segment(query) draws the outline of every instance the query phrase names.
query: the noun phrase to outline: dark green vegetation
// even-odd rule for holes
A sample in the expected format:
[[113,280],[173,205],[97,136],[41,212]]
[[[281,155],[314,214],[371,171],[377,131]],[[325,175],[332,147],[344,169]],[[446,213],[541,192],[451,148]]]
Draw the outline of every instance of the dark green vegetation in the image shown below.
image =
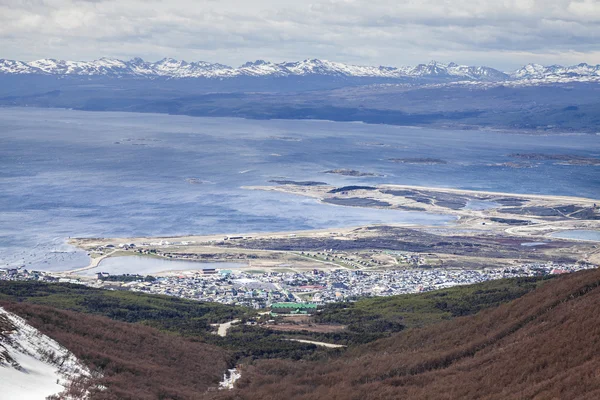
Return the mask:
[[[215,394],[219,399],[304,399],[308,400],[325,399],[378,399],[594,399],[600,397],[600,314],[596,311],[600,300],[600,270],[587,270],[555,278],[516,300],[483,310],[476,314],[458,317],[419,328],[406,329],[389,337],[364,345],[351,347],[345,352],[317,360],[300,363],[283,360],[261,360],[242,369],[242,377],[233,391]],[[466,311],[457,293],[447,301],[448,313],[458,315]],[[483,294],[487,298],[480,304],[494,304],[502,299],[499,288]],[[437,303],[440,297],[435,295],[429,299]]]
[[491,308],[518,298],[546,283],[553,276],[495,280],[473,285],[461,286],[418,294],[411,294],[387,297],[365,298],[352,303],[335,303],[327,305],[316,317],[316,321],[348,325],[348,329],[357,332],[378,332],[382,333],[397,331],[396,327],[400,325],[404,328],[421,327],[456,317],[474,314],[486,308]]
[[153,295],[126,291],[115,291],[98,289],[72,284],[55,284],[30,281],[18,282],[0,281],[0,302],[7,301],[49,306],[58,309],[108,317],[115,320],[146,325],[163,331],[194,338],[194,340],[213,344],[227,350],[233,360],[246,362],[260,358],[287,358],[298,359],[312,354],[317,349],[314,345],[280,340],[281,336],[273,332],[266,331],[256,326],[243,326],[231,328],[230,335],[224,338],[211,333],[216,329],[209,324],[239,319],[244,321],[258,317],[255,311],[242,307],[188,300],[170,296]]
[[[312,319],[313,324],[342,325],[347,326],[344,330],[333,332],[317,332],[300,329],[296,331],[282,331],[265,329],[259,334],[251,327],[233,327],[224,345],[228,348],[239,349],[239,356],[258,358],[280,358],[284,354],[289,358],[297,359],[310,355],[314,349],[311,344],[302,350],[295,347],[287,348],[290,343],[275,345],[257,356],[256,350],[252,345],[244,352],[244,342],[250,339],[254,341],[265,341],[265,345],[274,339],[296,338],[313,340],[346,345],[358,345],[384,338],[408,328],[422,327],[448,320],[456,317],[475,314],[483,309],[492,308],[520,297],[534,290],[555,277],[551,276],[496,280],[473,285],[462,286],[419,294],[412,294],[386,297],[364,298],[354,302],[332,303],[325,306]],[[336,350],[329,353],[340,352]]]
[[150,295],[126,291],[115,291],[98,289],[72,284],[55,284],[39,282],[14,282],[0,281],[0,300],[22,302],[53,307],[60,309],[105,316],[115,320],[133,323],[140,323],[167,331],[175,332],[184,335],[210,338],[209,332],[213,330],[211,323],[224,322],[237,318],[244,318],[255,314],[248,309],[215,303],[205,303],[168,296]]
[[326,333],[304,331],[296,332],[275,332],[285,337],[296,337],[347,345],[366,343],[389,336],[394,333],[410,328],[422,327],[461,316],[474,314],[486,308],[492,308],[520,297],[534,290],[554,278],[551,276],[536,277],[505,279],[417,294],[412,294],[386,297],[364,298],[354,302],[332,303],[327,305],[313,317],[314,323],[346,325],[346,329],[338,332]]
[[323,333],[302,331],[292,332],[281,332],[254,326],[234,325],[225,338],[212,334],[215,329],[209,324],[238,319],[243,321],[256,319],[258,315],[253,311],[245,308],[212,303],[206,303],[172,297],[131,292],[96,289],[74,284],[57,284],[38,282],[14,282],[0,281],[0,301],[20,302],[108,317],[114,320],[147,325],[163,331],[174,333],[219,346],[229,351],[234,360],[248,362],[255,359],[272,358],[285,358],[298,359],[311,356],[318,349],[313,345],[281,340],[287,338],[304,338],[348,345],[365,343],[385,337],[409,327],[422,326],[459,316],[475,313],[484,308],[491,307],[518,297],[534,289],[547,278],[518,278],[453,288],[421,294],[362,299],[352,303],[339,303],[327,305],[314,319],[315,323],[340,324],[348,326],[343,332]]
[[305,358],[310,359],[319,348],[315,345],[284,340],[286,337],[295,335],[283,335],[279,332],[261,328],[256,326],[238,325],[232,327],[228,332],[227,336],[216,341],[220,346],[231,351],[238,362],[243,363],[252,363],[253,360],[262,359],[287,358],[285,359],[299,360]]

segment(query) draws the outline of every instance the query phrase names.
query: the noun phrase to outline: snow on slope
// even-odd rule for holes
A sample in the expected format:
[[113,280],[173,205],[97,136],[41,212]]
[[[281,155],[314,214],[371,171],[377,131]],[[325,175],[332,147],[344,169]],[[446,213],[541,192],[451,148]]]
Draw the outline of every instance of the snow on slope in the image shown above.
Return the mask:
[[220,390],[227,389],[233,389],[236,381],[240,378],[241,378],[241,373],[236,369],[238,368],[232,368],[234,369],[229,369],[224,375],[223,379],[219,384],[219,388]]
[[4,399],[33,400],[43,400],[48,396],[61,393],[73,378],[81,376],[90,376],[90,371],[78,361],[74,355],[55,341],[31,326],[23,319],[7,311],[0,307],[0,398]]

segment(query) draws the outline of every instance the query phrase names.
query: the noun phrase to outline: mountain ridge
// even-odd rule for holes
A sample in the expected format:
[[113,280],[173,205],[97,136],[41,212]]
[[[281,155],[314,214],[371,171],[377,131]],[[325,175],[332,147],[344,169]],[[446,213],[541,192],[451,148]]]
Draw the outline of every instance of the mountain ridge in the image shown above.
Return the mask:
[[48,58],[27,62],[15,60],[0,59],[0,74],[9,75],[18,75],[93,76],[120,78],[157,78],[180,79],[191,78],[224,79],[247,77],[277,78],[286,77],[319,76],[337,78],[377,78],[395,80],[409,80],[430,78],[459,81],[475,81],[490,82],[541,79],[575,78],[600,80],[600,65],[591,65],[584,63],[571,66],[528,64],[508,74],[487,66],[472,66],[453,63],[446,64],[435,61],[414,66],[395,67],[391,66],[362,66],[317,59],[307,59],[300,61],[275,63],[263,60],[249,61],[237,67],[203,61],[190,62],[168,58],[164,58],[155,62],[149,62],[137,57],[127,61],[103,57],[92,61],[71,61]]

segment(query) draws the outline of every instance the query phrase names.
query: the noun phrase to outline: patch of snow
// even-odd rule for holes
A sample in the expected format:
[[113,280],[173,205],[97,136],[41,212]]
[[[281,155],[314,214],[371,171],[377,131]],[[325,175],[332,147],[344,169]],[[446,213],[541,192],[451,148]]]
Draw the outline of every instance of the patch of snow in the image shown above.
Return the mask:
[[241,378],[241,373],[235,368],[231,369],[229,369],[227,373],[224,374],[224,378],[223,379],[219,384],[219,389],[223,390],[224,389],[233,389],[234,387],[235,382],[240,378]]
[[8,399],[31,400],[45,399],[46,397],[60,393],[74,378],[82,376],[90,377],[91,373],[86,367],[82,365],[72,353],[55,341],[31,326],[23,319],[12,313],[8,312],[0,307],[0,318],[6,319],[13,328],[8,331],[2,331],[0,337],[0,352],[4,352],[10,359],[4,362],[0,358],[0,397]]
[[286,340],[292,341],[309,344],[313,344],[317,346],[325,347],[330,348],[339,348],[348,347],[344,345],[343,345],[328,343],[324,342],[307,340],[301,339],[288,339]]

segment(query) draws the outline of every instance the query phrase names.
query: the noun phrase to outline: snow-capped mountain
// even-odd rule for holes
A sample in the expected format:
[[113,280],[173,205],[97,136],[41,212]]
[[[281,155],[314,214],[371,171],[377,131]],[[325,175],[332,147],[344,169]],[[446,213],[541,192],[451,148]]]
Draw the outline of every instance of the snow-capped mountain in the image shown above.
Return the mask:
[[28,62],[0,59],[0,74],[26,74],[92,76],[131,77],[204,78],[267,77],[318,76],[373,78],[400,79],[421,78],[450,78],[454,80],[481,80],[486,81],[507,79],[508,75],[489,67],[459,65],[454,63],[444,64],[433,61],[427,64],[421,64],[414,67],[359,66],[316,59],[310,59],[294,62],[274,63],[262,60],[246,63],[236,68],[221,64],[205,62],[188,62],[167,58],[154,62],[147,62],[138,57],[128,61],[104,58],[93,61],[69,61],[50,59],[45,59]]
[[[20,317],[7,311],[0,307],[0,397],[8,399],[40,399],[63,392],[74,379],[81,377],[90,377],[91,373],[72,353],[55,341],[37,330]],[[73,397],[66,395],[60,395],[64,399],[70,399]]]
[[544,66],[537,64],[529,64],[519,69],[511,74],[511,78],[519,80],[528,79],[549,79],[572,78],[590,78],[597,80],[600,76],[600,65],[590,65],[586,63],[581,63],[581,64],[570,66],[562,66],[558,65]]
[[50,59],[44,59],[28,62],[0,59],[0,75],[19,75],[32,74],[52,76],[76,76],[126,78],[165,78],[170,79],[193,78],[220,79],[243,77],[279,78],[284,77],[309,77],[368,78],[394,80],[419,80],[426,79],[445,82],[492,82],[541,81],[552,82],[575,81],[600,81],[600,65],[589,65],[584,63],[567,67],[558,65],[544,66],[537,64],[529,64],[509,74],[484,66],[470,66],[453,63],[446,64],[434,61],[424,64],[402,67],[378,66],[361,66],[316,59],[309,59],[301,61],[276,63],[260,60],[249,62],[237,67],[203,61],[189,62],[167,58],[154,62],[147,62],[140,58],[134,58],[128,61],[106,58],[102,58],[92,61],[69,61]]

